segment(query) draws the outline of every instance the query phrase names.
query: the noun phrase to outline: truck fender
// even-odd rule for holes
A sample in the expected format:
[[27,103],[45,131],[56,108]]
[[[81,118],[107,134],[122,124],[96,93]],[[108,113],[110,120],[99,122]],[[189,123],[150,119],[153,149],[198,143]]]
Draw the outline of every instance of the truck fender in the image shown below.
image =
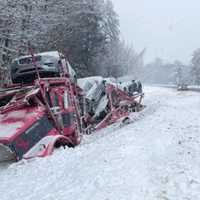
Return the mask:
[[36,157],[45,157],[51,155],[53,153],[54,149],[59,147],[62,146],[70,145],[71,143],[71,141],[66,137],[62,135],[53,135],[51,136],[47,136],[43,138],[27,152],[23,157],[25,159],[30,159]]

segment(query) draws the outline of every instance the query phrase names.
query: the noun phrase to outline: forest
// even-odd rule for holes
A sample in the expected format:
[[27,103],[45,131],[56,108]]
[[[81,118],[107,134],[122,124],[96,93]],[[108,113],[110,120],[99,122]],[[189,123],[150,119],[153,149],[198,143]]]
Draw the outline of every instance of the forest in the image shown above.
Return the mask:
[[1,12],[0,17],[0,76],[1,84],[9,82],[9,66],[12,60],[17,57],[28,54],[28,45],[36,52],[58,50],[64,54],[75,69],[79,77],[83,77],[93,75],[114,76],[115,77],[124,75],[128,71],[132,71],[136,72],[141,62],[142,58],[141,53],[137,53],[134,49],[123,40],[120,35],[120,26],[118,16],[114,9],[112,1],[108,0],[1,0],[0,5]]
[[130,74],[133,79],[140,79],[144,82],[148,83],[175,84],[178,82],[186,82],[190,84],[200,84],[200,48],[191,53],[192,56],[190,64],[184,64],[180,61],[168,62],[162,60],[162,58],[157,58],[151,62],[145,63],[145,53],[149,51],[145,47],[140,53],[121,36],[119,18],[114,8],[112,0],[1,0],[0,5],[1,14],[0,15],[0,85],[10,82],[9,66],[12,60],[17,57],[28,54],[28,47],[30,44],[35,53],[46,51],[58,50],[64,54],[75,69],[79,77],[93,76],[96,75],[119,77]]

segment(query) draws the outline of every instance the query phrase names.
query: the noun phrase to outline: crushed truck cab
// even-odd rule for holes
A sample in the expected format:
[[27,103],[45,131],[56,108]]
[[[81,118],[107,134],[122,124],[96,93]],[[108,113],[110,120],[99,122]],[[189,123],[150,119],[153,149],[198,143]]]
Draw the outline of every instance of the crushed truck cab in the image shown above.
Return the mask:
[[78,113],[78,106],[74,96],[77,95],[77,89],[73,86],[68,78],[43,78],[45,79],[36,80],[33,85],[27,86],[14,86],[6,89],[0,92],[0,100],[1,104],[0,111],[0,161],[11,160],[11,159],[18,160],[22,159],[23,157],[28,158],[39,156],[42,157],[51,154],[54,148],[66,145],[72,147],[80,143],[80,117]]

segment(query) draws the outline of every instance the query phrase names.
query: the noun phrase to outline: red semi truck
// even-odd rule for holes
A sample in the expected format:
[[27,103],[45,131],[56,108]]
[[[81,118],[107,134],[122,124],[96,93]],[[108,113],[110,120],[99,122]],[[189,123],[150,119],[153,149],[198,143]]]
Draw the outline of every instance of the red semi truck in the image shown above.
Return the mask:
[[[105,127],[121,119],[127,119],[130,113],[138,111],[142,108],[141,102],[143,95],[141,92],[132,96],[119,88],[116,84],[108,83],[104,80],[98,83],[95,81],[97,85],[91,84],[91,88],[90,95],[86,95],[86,92],[77,85],[76,75],[69,63],[62,54],[45,52],[40,54],[33,54],[15,59],[14,64],[15,70],[11,66],[11,75],[17,83],[0,90],[0,161],[28,159],[35,157],[44,157],[52,154],[54,149],[63,146],[74,147],[80,143],[83,135]],[[56,72],[55,74],[51,72],[51,76],[46,76],[45,64],[52,67]],[[42,56],[49,59],[46,64]],[[23,64],[23,70],[17,69],[21,67],[19,63]],[[28,66],[26,71],[26,62]],[[43,66],[42,70],[39,69]]]

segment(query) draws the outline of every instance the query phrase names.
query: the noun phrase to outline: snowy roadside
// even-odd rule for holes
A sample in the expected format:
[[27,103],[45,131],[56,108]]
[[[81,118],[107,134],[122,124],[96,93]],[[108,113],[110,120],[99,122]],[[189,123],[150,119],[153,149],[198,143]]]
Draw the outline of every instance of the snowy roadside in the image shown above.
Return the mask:
[[30,161],[25,161],[11,165],[8,169],[0,171],[0,200],[7,200],[13,199],[18,200],[34,199],[47,200],[63,200],[67,199],[74,200],[133,200],[137,199],[146,200],[195,200],[200,199],[200,133],[200,98],[199,93],[189,92],[177,92],[176,90],[163,88],[147,87],[146,89],[145,103],[147,107],[144,111],[136,116],[136,122],[121,128],[117,125],[112,126],[93,135],[85,137],[82,144],[75,149],[57,150],[53,156],[43,159],[37,159]]

